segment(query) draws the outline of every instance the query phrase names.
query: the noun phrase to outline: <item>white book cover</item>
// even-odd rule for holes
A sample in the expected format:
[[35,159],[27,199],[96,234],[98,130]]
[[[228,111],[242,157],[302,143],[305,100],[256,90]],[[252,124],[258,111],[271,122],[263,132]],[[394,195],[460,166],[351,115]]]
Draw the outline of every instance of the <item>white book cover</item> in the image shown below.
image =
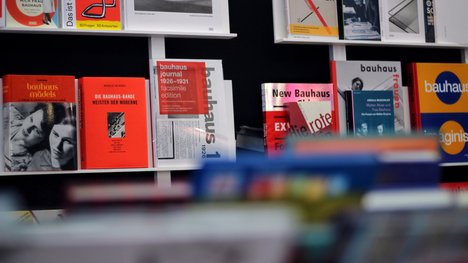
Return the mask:
[[228,0],[128,0],[125,4],[125,15],[126,29],[131,30],[172,32],[195,33],[230,33],[229,22],[229,15]]
[[5,8],[6,10],[5,1],[7,0],[0,0],[0,27],[5,27],[5,19],[6,21],[5,14]]
[[434,0],[434,14],[435,20],[434,24],[435,28],[436,43],[447,43],[468,44],[468,33],[467,18],[466,13],[468,9],[468,0]]
[[331,73],[337,100],[336,105],[338,109],[339,129],[341,134],[346,134],[346,116],[344,91],[349,90],[393,90],[394,94],[394,102],[395,132],[399,134],[411,132],[411,127],[410,120],[408,116],[408,105],[407,94],[402,87],[402,74],[400,62],[394,61],[332,61]]
[[151,69],[151,102],[153,126],[153,149],[156,167],[170,168],[177,167],[197,167],[202,161],[234,160],[235,143],[233,111],[232,106],[232,96],[225,91],[226,87],[223,77],[222,60],[196,60],[174,59],[155,59],[150,61]]
[[328,38],[332,40],[338,39],[338,31],[337,8],[335,1],[323,0],[286,0],[286,13],[288,25],[287,24],[287,29],[291,37],[298,36],[302,38],[307,37],[311,39],[316,38],[314,37]]
[[6,13],[6,27],[11,28],[51,28],[56,28],[60,27],[60,18],[59,20],[60,12],[60,0],[7,0],[0,0],[5,1]]
[[381,12],[382,41],[398,41],[403,42],[407,41],[414,42],[425,42],[424,25],[423,0],[380,0]]

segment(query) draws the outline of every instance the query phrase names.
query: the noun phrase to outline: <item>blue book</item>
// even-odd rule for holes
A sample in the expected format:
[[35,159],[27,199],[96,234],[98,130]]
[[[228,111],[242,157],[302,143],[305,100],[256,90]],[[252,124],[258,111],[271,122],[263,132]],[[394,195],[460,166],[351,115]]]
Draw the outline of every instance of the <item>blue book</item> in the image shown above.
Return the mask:
[[393,92],[385,90],[360,91],[352,90],[345,91],[346,118],[348,134],[359,136],[371,136],[369,135],[380,136],[395,134],[393,101]]

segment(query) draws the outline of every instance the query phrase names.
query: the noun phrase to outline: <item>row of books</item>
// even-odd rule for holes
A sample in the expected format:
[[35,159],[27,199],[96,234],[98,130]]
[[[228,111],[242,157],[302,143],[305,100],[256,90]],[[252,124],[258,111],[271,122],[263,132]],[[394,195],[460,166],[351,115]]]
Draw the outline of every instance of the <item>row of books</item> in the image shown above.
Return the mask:
[[463,0],[448,1],[438,0],[339,0],[335,1],[323,0],[285,0],[283,5],[285,12],[287,31],[290,37],[303,39],[309,37],[325,37],[330,39],[392,41],[401,42],[455,43],[468,44],[468,33],[464,27],[462,19],[464,10],[468,7],[468,3]]
[[229,16],[227,0],[209,1],[200,0],[178,1],[160,0],[156,1],[134,0],[107,0],[103,1],[93,0],[46,0],[42,1],[22,0],[1,0],[2,10],[0,18],[0,25],[9,28],[44,28],[51,29],[58,28],[84,30],[122,30],[153,31],[188,32],[224,33],[229,33]]
[[3,80],[3,123],[4,170],[8,172],[13,171],[44,171],[90,169],[145,168],[158,167],[162,168],[195,167],[203,160],[235,158],[234,123],[231,84],[223,79],[222,62],[218,60],[162,60],[150,60],[151,73],[150,90],[145,79],[141,77],[82,77],[76,80],[74,76],[40,75],[4,75]]
[[426,135],[439,137],[442,150],[442,163],[467,163],[467,157],[466,136],[468,110],[465,93],[467,84],[464,78],[468,71],[468,64],[454,63],[411,63],[408,69],[408,87],[402,86],[402,71],[400,62],[392,61],[331,61],[331,83],[326,84],[312,83],[263,83],[262,88],[265,146],[269,155],[281,154],[286,146],[287,138],[334,134],[362,136],[397,135],[413,133],[422,133]]

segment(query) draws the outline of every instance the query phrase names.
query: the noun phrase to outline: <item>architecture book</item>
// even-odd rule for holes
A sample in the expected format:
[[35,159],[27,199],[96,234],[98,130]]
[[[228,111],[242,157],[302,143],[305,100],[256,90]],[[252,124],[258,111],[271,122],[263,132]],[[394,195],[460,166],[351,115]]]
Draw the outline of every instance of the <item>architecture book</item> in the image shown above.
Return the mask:
[[425,42],[424,15],[423,5],[424,0],[380,0],[381,10],[381,17],[382,39],[383,41],[414,42]]
[[435,23],[434,21],[435,31],[436,43],[447,43],[468,44],[468,28],[466,25],[466,10],[468,10],[468,1],[464,0],[451,0],[450,2],[438,0],[433,0],[434,7],[434,11]]
[[60,1],[58,0],[44,0],[40,1],[34,0],[0,0],[6,3],[6,27],[13,28],[21,27],[36,28],[60,28],[60,21],[59,17],[60,11],[59,7]]
[[[287,103],[302,101],[320,101],[333,102],[333,86],[329,84],[299,83],[262,83],[262,103],[265,149],[267,155],[276,155],[281,153],[285,148],[286,137],[296,128],[290,126]],[[331,114],[331,118],[325,116],[323,120],[325,122],[320,126],[329,126],[331,120],[332,129],[335,130],[335,108],[334,105],[327,114]],[[298,134],[302,134],[300,126]],[[293,113],[293,116],[297,117],[297,114]],[[309,121],[312,117],[307,116]],[[318,130],[317,127],[312,130]],[[310,127],[307,124],[307,129]]]
[[379,0],[337,0],[337,9],[339,33],[339,38],[347,40],[381,40],[380,10]]
[[229,22],[228,0],[154,0],[150,1],[144,0],[129,0],[125,2],[125,15],[126,29],[133,30],[192,33],[230,33]]
[[389,90],[377,90],[365,91],[345,90],[346,110],[346,118],[348,135],[353,135],[361,137],[366,136],[386,136],[395,134],[394,122],[393,91]]
[[288,30],[289,34],[294,35],[309,36],[330,37],[334,39],[338,39],[338,32],[337,9],[335,1],[323,0],[286,0],[286,12],[288,24]]
[[77,139],[76,116],[76,89],[74,76],[46,75],[4,75],[3,80],[3,134],[5,171],[40,171],[73,170],[77,169]]
[[81,165],[81,169],[122,168],[149,168],[148,156],[149,152],[147,113],[149,114],[147,103],[147,90],[144,78],[136,77],[81,77],[79,81],[80,107]]
[[122,21],[123,17],[121,0],[104,0],[100,1],[92,0],[62,0],[61,10],[62,28],[71,29],[96,30],[122,30]]
[[235,160],[235,141],[233,111],[231,92],[226,92],[226,84],[223,78],[222,60],[182,59],[155,59],[150,61],[151,100],[153,128],[153,152],[155,159],[155,166],[168,168],[177,167],[198,167],[202,161]]
[[412,63],[411,68],[412,77],[410,82],[411,88],[411,109],[413,126],[416,130],[425,134],[439,137],[442,151],[442,162],[451,164],[462,163],[468,163],[468,147],[465,145],[468,140],[468,134],[466,131],[468,128],[468,64],[446,63]]
[[394,112],[395,122],[394,126],[397,134],[406,133],[411,133],[411,123],[409,117],[409,102],[405,99],[406,89],[402,87],[401,65],[400,62],[386,61],[331,61],[331,76],[336,94],[335,106],[338,110],[338,119],[339,129],[341,134],[346,134],[346,117],[344,91],[349,90],[392,90],[394,97]]

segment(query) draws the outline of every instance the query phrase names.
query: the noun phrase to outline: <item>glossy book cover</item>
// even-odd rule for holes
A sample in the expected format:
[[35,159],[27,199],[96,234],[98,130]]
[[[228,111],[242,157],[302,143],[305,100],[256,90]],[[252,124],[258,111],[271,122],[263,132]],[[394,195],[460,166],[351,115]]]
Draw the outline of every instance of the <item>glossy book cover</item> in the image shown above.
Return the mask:
[[[285,147],[285,140],[291,130],[287,103],[302,101],[333,101],[333,93],[331,84],[293,83],[264,83],[262,86],[262,102],[264,130],[265,144],[267,154],[272,155],[281,153]],[[336,122],[334,108],[331,108],[332,123],[333,127]]]
[[439,136],[442,150],[442,162],[457,163],[464,163],[468,162],[468,150],[465,143],[468,142],[468,134],[466,131],[468,128],[468,64],[446,63],[414,63],[411,65],[412,73],[412,83],[413,85],[411,94],[412,116],[413,126],[416,130],[427,134]]
[[40,171],[73,170],[77,169],[77,155],[78,149],[77,145],[76,110],[76,92],[74,76],[30,75],[5,75],[3,79],[3,114],[4,118],[3,129],[5,171]]
[[145,79],[136,77],[82,77],[79,81],[81,120],[80,130],[81,142],[81,163],[83,169],[118,168],[145,168],[149,167],[148,154],[148,131],[147,116],[148,112]]

